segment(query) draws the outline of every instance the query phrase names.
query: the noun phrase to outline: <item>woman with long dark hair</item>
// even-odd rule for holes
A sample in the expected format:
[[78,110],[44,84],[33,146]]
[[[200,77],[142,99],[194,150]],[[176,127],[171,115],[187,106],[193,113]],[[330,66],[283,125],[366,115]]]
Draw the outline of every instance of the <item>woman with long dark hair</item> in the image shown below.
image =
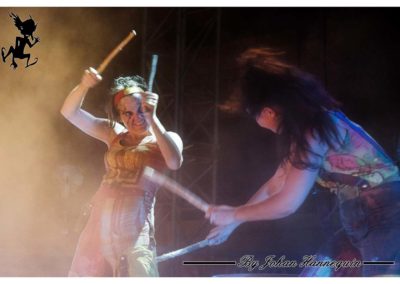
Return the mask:
[[214,243],[223,242],[240,223],[251,221],[280,219],[294,213],[304,201],[315,183],[336,193],[342,225],[348,237],[361,254],[364,261],[397,261],[396,265],[386,266],[363,266],[363,275],[367,276],[400,273],[400,243],[397,239],[400,235],[400,180],[398,168],[379,145],[358,125],[348,119],[339,109],[339,105],[313,76],[281,60],[281,54],[265,48],[247,50],[238,58],[241,70],[240,88],[241,97],[240,106],[255,119],[259,126],[270,130],[279,135],[282,161],[272,178],[261,187],[246,204],[237,207],[223,206],[213,206],[206,215],[213,224],[220,225],[211,231],[208,237]]

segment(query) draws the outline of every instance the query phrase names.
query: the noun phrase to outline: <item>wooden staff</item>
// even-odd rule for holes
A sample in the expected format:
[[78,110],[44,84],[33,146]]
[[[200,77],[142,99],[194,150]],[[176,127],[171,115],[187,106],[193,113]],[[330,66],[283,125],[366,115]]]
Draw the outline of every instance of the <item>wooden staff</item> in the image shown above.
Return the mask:
[[173,193],[178,195],[197,208],[204,212],[208,211],[210,205],[188,189],[179,184],[170,178],[164,175],[149,167],[145,167],[143,174],[143,177],[162,186],[167,189]]
[[111,51],[99,66],[98,65],[97,71],[99,74],[103,73],[106,68],[108,65],[117,54],[136,36],[136,34],[135,30],[133,30]]

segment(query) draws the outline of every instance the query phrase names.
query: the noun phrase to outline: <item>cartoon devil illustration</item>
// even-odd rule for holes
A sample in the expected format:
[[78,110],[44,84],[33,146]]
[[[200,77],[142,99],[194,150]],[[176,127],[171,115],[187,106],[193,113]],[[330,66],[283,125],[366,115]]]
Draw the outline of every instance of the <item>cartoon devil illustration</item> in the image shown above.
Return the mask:
[[[36,43],[40,42],[38,37],[33,37],[33,33],[36,29],[37,26],[31,16],[27,21],[22,22],[18,15],[11,13],[10,16],[14,21],[15,26],[16,26],[23,36],[24,37],[16,37],[15,47],[11,46],[5,55],[6,48],[2,47],[1,52],[3,62],[5,62],[7,57],[11,54],[12,56],[12,62],[11,66],[15,69],[18,65],[16,64],[15,59],[16,58],[22,59],[27,58],[25,69],[26,68],[33,65],[37,63],[38,58],[34,58],[34,62],[30,63],[29,62],[31,56],[29,53],[25,54],[24,51],[26,45],[28,45],[31,49]],[[32,42],[30,41],[29,37],[31,36]]]

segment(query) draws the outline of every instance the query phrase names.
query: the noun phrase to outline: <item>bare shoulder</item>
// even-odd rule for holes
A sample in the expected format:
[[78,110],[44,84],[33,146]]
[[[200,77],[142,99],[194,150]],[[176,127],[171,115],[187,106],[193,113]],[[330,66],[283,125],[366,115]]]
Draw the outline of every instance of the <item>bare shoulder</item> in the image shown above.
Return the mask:
[[167,131],[169,137],[176,143],[179,148],[182,148],[183,144],[181,137],[176,133],[171,131]]
[[168,135],[174,140],[180,140],[181,142],[181,136],[180,138],[179,134],[176,133],[171,131],[167,131]]

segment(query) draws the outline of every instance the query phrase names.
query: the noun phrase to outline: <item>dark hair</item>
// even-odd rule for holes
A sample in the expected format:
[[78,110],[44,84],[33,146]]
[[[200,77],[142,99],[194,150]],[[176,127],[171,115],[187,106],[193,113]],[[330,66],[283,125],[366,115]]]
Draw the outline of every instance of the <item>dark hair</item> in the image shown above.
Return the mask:
[[306,137],[307,133],[317,137],[331,148],[335,147],[335,142],[340,143],[338,131],[327,110],[337,110],[340,104],[330,96],[318,80],[311,75],[293,66],[286,63],[278,57],[283,54],[267,48],[253,48],[242,53],[238,60],[240,67],[240,81],[241,107],[253,117],[257,117],[265,106],[276,110],[281,119],[278,131],[282,144],[281,154],[284,162],[290,161],[296,168],[310,168],[315,169],[320,166],[310,161],[310,155],[318,155],[312,151]]
[[119,113],[114,104],[114,98],[117,93],[122,90],[130,87],[137,86],[145,91],[149,90],[145,79],[137,75],[132,76],[119,77],[114,80],[113,86],[109,94],[109,98],[106,110],[110,123],[110,127],[114,127],[116,122],[119,121]]

